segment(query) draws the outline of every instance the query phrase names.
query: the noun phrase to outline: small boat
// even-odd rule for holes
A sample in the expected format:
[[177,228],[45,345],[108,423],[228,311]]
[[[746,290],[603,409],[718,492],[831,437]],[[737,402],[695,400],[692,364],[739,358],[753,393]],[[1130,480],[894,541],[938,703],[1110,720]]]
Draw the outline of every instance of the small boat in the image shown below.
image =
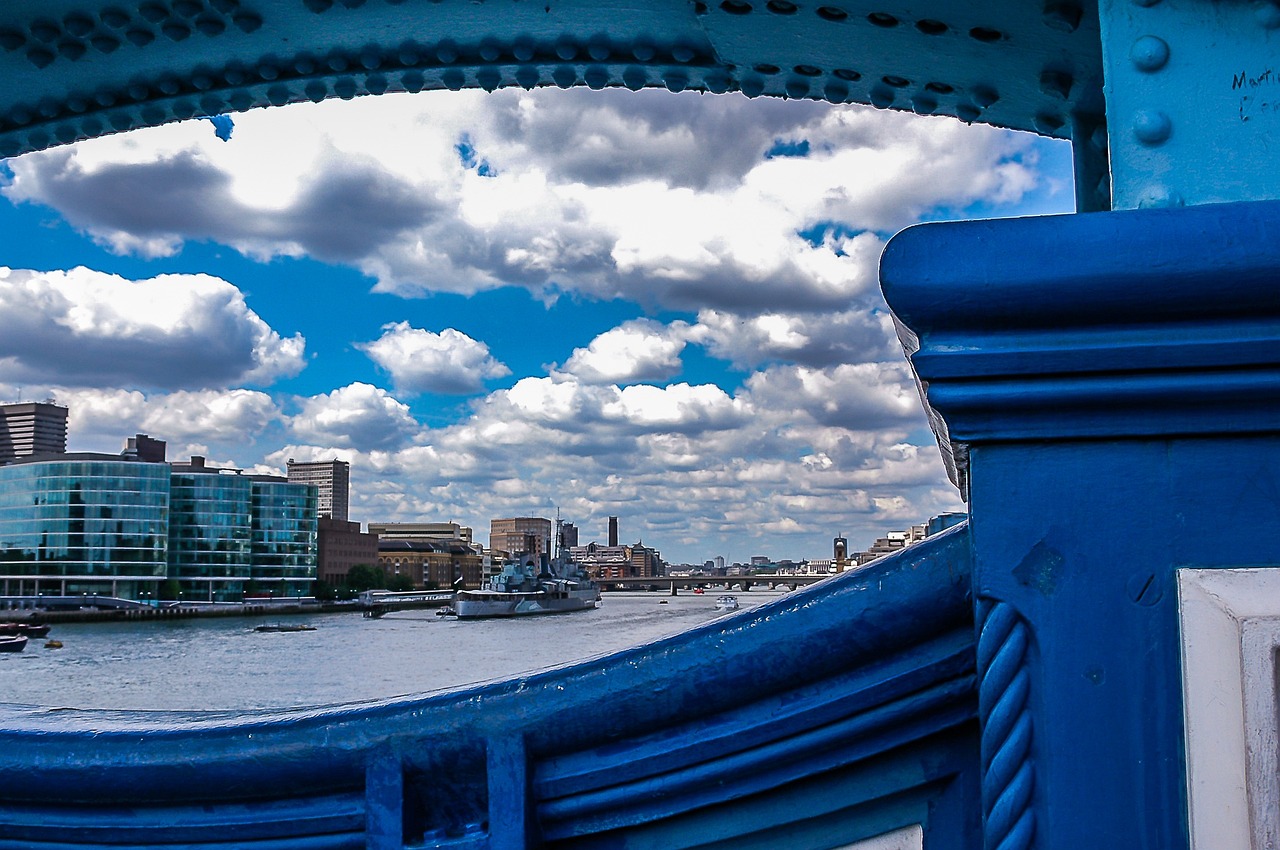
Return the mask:
[[696,587],[693,592],[697,595],[701,595],[705,593],[705,590],[701,587]]
[[456,616],[457,612],[450,606],[446,606],[439,608],[434,614],[439,617]]
[[58,640],[49,640],[44,644],[44,648],[49,649],[58,649],[63,648],[63,643]]
[[14,636],[15,635],[22,635],[28,637],[43,637],[47,635],[50,629],[49,624],[43,624],[23,622],[4,622],[0,624],[0,635]]
[[723,595],[717,598],[715,605],[715,609],[719,611],[732,611],[740,608],[739,603],[735,596],[729,595]]
[[263,624],[253,627],[256,632],[293,632],[312,631],[317,628],[308,624]]
[[0,652],[22,652],[25,648],[28,642],[28,637],[21,635],[0,635]]
[[660,600],[658,604],[662,605],[663,604],[669,604],[668,601],[669,600]]

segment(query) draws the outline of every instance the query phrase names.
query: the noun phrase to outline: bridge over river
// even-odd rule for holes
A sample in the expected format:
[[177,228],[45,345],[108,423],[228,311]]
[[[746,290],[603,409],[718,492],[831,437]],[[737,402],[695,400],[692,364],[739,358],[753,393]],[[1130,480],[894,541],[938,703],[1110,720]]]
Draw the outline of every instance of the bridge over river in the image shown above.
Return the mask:
[[808,585],[830,578],[833,574],[798,575],[756,574],[748,576],[670,576],[607,578],[598,579],[597,583],[603,591],[647,589],[672,590],[721,587],[746,591],[755,586],[765,586],[771,589],[784,585],[794,588]]

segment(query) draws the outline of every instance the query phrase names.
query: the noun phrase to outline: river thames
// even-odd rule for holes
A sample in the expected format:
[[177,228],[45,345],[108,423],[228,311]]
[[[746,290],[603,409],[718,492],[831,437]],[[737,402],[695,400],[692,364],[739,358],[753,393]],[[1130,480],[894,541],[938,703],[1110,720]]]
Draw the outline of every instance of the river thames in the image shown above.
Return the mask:
[[[32,639],[23,653],[0,654],[0,702],[67,708],[235,710],[315,706],[419,694],[517,675],[585,659],[661,638],[727,615],[715,610],[716,591],[700,595],[684,590],[677,596],[638,592],[605,594],[601,607],[590,611],[523,618],[461,621],[437,616],[432,609],[395,613],[379,619],[365,619],[358,613],[335,613],[287,617],[217,618],[139,623],[56,624],[48,637],[62,642],[62,649],[45,649],[46,639]],[[757,590],[733,593],[745,610],[777,598],[783,592]],[[267,633],[254,631],[256,625],[275,622],[314,625],[315,631]]]

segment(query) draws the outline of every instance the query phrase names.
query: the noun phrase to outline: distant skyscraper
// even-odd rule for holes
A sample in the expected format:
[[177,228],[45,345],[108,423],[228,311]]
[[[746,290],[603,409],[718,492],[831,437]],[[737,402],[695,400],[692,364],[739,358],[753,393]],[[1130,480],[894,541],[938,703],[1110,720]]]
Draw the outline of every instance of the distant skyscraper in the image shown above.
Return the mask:
[[614,547],[619,546],[618,517],[612,515],[608,520],[608,545]]
[[336,460],[325,462],[296,462],[290,458],[287,464],[287,477],[289,482],[316,485],[319,491],[319,516],[341,521],[348,521],[350,465],[344,461]]
[[46,453],[65,453],[68,408],[45,402],[41,403],[19,403],[0,405],[0,463],[6,463],[21,457]]
[[537,517],[517,517],[491,520],[490,549],[504,551],[510,554],[522,553],[531,555],[550,554],[553,530],[551,520]]

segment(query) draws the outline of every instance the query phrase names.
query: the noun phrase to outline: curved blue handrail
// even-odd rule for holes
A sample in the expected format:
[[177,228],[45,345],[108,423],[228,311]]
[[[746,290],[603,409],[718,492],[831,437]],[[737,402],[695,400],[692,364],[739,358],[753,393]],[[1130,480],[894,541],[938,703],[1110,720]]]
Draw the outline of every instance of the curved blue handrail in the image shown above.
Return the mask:
[[[962,526],[876,563],[670,638],[611,655],[504,681],[411,698],[300,710],[248,712],[154,712],[72,711],[12,705],[0,707],[0,847],[214,844],[286,841],[292,846],[377,846],[458,842],[480,846],[665,835],[656,846],[687,846],[672,835],[756,833],[798,819],[853,837],[913,823],[929,823],[937,798],[953,794],[976,800],[977,705],[967,532]],[[972,807],[957,806],[948,830],[976,828]],[[845,790],[839,802],[803,790],[815,781]],[[779,819],[769,803],[792,797],[791,815]]]

